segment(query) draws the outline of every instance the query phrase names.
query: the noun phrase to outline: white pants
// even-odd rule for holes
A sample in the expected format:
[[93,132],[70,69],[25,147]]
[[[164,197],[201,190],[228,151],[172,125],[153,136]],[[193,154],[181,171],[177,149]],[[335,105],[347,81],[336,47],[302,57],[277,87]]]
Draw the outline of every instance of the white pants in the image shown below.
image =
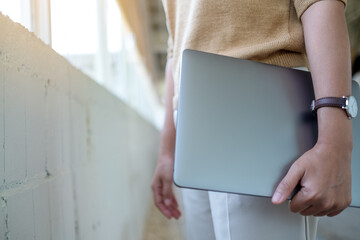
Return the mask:
[[185,227],[187,240],[264,240],[316,240],[317,218],[313,217],[306,217],[290,212],[287,202],[279,206],[273,205],[270,198],[266,198],[224,193],[186,189],[182,190],[185,215]]

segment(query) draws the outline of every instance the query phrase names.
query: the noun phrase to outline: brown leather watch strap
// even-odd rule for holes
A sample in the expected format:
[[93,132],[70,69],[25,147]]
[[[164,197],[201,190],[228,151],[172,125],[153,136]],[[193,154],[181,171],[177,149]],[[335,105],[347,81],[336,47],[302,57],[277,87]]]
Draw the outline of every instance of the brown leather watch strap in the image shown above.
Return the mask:
[[330,97],[325,97],[313,101],[311,107],[312,111],[316,111],[318,108],[325,107],[334,107],[345,108],[346,104],[346,98]]

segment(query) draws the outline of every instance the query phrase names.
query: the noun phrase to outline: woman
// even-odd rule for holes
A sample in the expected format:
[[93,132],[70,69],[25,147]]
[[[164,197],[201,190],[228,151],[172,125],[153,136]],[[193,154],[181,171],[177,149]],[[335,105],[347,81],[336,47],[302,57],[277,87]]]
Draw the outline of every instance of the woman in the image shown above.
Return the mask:
[[[201,0],[194,1],[172,0],[163,0],[169,34],[168,61],[166,71],[166,112],[164,128],[162,134],[158,163],[152,186],[156,206],[166,217],[178,219],[181,215],[172,189],[175,137],[176,132],[173,121],[173,110],[176,114],[180,70],[181,54],[184,49],[192,49],[241,58],[287,67],[310,67],[316,98],[350,96],[351,90],[350,49],[344,11],[346,0],[234,0],[215,1]],[[317,144],[297,160],[276,189],[271,202],[267,199],[239,195],[192,190],[183,190],[186,224],[186,232],[188,239],[302,239],[316,239],[317,216],[335,216],[345,209],[351,203],[351,169],[352,135],[351,122],[341,108],[324,107],[317,110],[319,129]],[[299,181],[302,188],[288,205],[284,203]]]

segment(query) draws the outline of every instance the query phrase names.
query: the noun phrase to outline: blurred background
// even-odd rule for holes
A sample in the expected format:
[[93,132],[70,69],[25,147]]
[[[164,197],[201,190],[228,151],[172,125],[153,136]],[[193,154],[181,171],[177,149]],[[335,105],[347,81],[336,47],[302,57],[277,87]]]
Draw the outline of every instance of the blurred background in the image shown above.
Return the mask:
[[123,100],[129,103],[159,128],[162,124],[162,110],[161,98],[164,86],[164,69],[166,62],[166,50],[167,32],[165,24],[165,18],[161,2],[157,0],[141,1],[105,0],[78,0],[74,1],[66,0],[0,0],[0,10],[4,15],[8,15],[13,21],[21,24],[51,47],[59,54],[65,57],[70,63]]
[[[0,0],[0,131],[1,135],[0,146],[0,239],[181,239],[182,221],[168,221],[157,212],[152,203],[150,189],[151,180],[157,157],[157,152],[164,113],[164,75],[168,34],[161,0]],[[348,209],[338,217],[321,219],[319,227],[319,239],[360,239],[360,209]],[[360,54],[360,0],[349,0],[346,12],[351,42],[353,62]]]

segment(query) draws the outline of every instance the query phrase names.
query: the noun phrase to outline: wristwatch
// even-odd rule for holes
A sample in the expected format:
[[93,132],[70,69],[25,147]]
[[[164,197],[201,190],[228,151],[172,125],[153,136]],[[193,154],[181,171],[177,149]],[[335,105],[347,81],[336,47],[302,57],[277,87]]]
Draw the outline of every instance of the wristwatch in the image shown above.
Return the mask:
[[314,113],[318,108],[325,107],[336,107],[344,109],[349,119],[355,118],[357,114],[358,111],[357,102],[354,96],[348,96],[350,97],[343,96],[342,98],[334,97],[326,97],[315,100],[313,100],[311,105],[311,109]]

